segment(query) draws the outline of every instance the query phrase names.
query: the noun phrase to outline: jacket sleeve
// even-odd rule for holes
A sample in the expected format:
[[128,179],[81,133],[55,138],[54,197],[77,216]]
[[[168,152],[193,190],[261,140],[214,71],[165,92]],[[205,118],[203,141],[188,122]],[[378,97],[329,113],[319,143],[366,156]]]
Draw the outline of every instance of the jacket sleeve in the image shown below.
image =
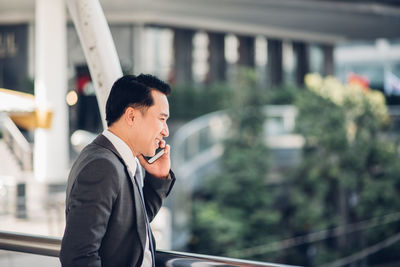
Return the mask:
[[156,215],[159,209],[161,208],[163,200],[167,197],[171,190],[175,182],[175,177],[174,173],[170,170],[170,179],[161,179],[157,178],[146,172],[143,190],[147,214],[150,222],[151,222]]
[[77,267],[84,266],[101,267],[101,259],[98,252],[101,244],[101,241],[106,231],[113,204],[119,192],[119,186],[117,177],[118,173],[118,169],[109,161],[105,159],[98,159],[92,161],[85,166],[77,175],[66,204],[66,226],[61,246],[60,256],[60,260],[63,267]]

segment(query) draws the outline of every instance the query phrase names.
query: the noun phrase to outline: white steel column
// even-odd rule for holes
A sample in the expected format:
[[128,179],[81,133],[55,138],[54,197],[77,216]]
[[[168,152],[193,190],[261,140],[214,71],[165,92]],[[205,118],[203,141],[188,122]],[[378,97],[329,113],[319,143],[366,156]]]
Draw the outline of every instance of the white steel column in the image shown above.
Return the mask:
[[47,129],[38,128],[35,132],[34,165],[34,169],[35,177],[40,181],[65,181],[68,168],[68,125],[67,106],[65,100],[65,95],[67,87],[66,34],[66,12],[64,0],[36,0],[35,29],[35,97],[39,111],[52,111],[53,113],[51,128]]
[[98,0],[67,0],[68,8],[78,34],[89,68],[90,72],[95,88],[101,116],[104,128],[106,128],[105,117],[105,105],[112,85],[116,80],[122,76],[122,71],[119,60],[111,34],[101,6]]

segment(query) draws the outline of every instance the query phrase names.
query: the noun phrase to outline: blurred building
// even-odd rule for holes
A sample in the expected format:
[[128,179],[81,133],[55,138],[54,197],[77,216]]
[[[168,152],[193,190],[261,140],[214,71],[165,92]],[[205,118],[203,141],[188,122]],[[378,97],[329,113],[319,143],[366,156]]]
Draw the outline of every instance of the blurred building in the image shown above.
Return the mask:
[[364,79],[371,88],[379,90],[385,93],[388,105],[396,105],[400,104],[400,85],[398,81],[400,81],[400,37],[393,39],[380,39],[365,41],[355,41],[348,43],[338,45],[335,50],[336,72],[336,76],[345,81],[349,79],[349,75],[355,74]]
[[[264,80],[271,85],[276,85],[288,80],[301,85],[303,74],[312,71],[318,71],[324,74],[333,74],[335,70],[333,50],[344,42],[364,40],[364,42],[351,44],[352,48],[363,48],[368,42],[374,46],[376,38],[387,38],[391,40],[399,38],[399,5],[397,1],[324,1],[304,0],[234,1],[168,1],[154,0],[148,3],[124,0],[115,1],[103,0],[101,3],[110,26],[120,60],[124,70],[131,73],[152,72],[175,83],[210,82],[227,79],[229,66],[233,64],[238,64],[264,68]],[[26,82],[34,78],[35,40],[35,20],[49,20],[35,16],[35,5],[45,1],[23,0],[8,1],[2,0],[0,4],[0,86],[20,90],[28,90]],[[74,81],[78,74],[77,67],[84,65],[86,61],[73,25],[67,15],[65,23],[67,31],[67,66],[70,90],[74,87]],[[355,56],[352,52],[352,56],[334,58],[343,62]],[[379,47],[380,54],[385,48]]]

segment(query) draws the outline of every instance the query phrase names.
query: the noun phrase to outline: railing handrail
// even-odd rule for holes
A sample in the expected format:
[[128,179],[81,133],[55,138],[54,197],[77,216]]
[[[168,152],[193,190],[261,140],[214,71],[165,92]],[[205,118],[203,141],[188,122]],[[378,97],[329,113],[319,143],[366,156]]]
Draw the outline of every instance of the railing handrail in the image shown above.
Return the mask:
[[[193,147],[197,145],[200,131],[207,130],[205,131],[210,132],[211,128],[220,128],[222,124],[224,128],[228,127],[230,121],[227,110],[219,110],[199,117],[183,125],[175,134],[173,140],[173,147],[176,152],[174,155],[174,162],[179,162],[180,166],[183,163],[190,162],[192,159],[192,155],[185,156],[185,143]],[[282,118],[283,127],[287,130],[292,131],[294,127],[296,114],[297,114],[297,108],[292,105],[264,105],[263,110],[267,118],[278,117]],[[220,142],[221,136],[216,136],[209,145],[208,149]],[[198,145],[194,152],[194,155],[199,156]]]
[[[56,237],[50,237],[3,231],[0,231],[0,250],[6,250],[18,252],[28,253],[45,256],[58,257],[60,252],[61,243],[61,239]],[[256,261],[252,261],[214,256],[190,253],[158,250],[156,253],[156,266],[168,266],[174,266],[173,262],[183,261],[176,266],[191,266],[192,263],[197,262],[202,262],[206,264],[201,266],[216,266],[222,263],[226,266],[239,266],[243,267],[248,266],[271,267],[283,267],[288,265],[275,264]]]
[[31,146],[24,136],[9,116],[5,115],[0,118],[2,121],[4,128],[3,136],[6,143],[10,148],[12,152],[20,163],[23,170],[33,170],[33,152]]
[[23,135],[19,130],[15,124],[10,118],[9,116],[4,116],[2,119],[5,121],[3,122],[5,130],[7,130],[16,142],[20,147],[23,150],[27,152],[31,152],[31,148],[29,143]]
[[20,252],[29,253],[38,255],[47,256],[58,257],[60,249],[61,244],[61,240],[58,238],[54,238],[27,234],[10,232],[0,231],[0,249],[13,251]]

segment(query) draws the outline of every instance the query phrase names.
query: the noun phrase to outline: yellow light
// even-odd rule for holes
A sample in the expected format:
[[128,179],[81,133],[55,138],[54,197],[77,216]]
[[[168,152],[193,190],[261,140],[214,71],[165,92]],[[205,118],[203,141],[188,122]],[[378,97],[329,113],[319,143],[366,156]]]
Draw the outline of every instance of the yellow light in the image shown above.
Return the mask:
[[72,106],[76,104],[78,100],[78,96],[76,92],[77,91],[72,90],[68,92],[66,96],[66,101],[69,106]]

